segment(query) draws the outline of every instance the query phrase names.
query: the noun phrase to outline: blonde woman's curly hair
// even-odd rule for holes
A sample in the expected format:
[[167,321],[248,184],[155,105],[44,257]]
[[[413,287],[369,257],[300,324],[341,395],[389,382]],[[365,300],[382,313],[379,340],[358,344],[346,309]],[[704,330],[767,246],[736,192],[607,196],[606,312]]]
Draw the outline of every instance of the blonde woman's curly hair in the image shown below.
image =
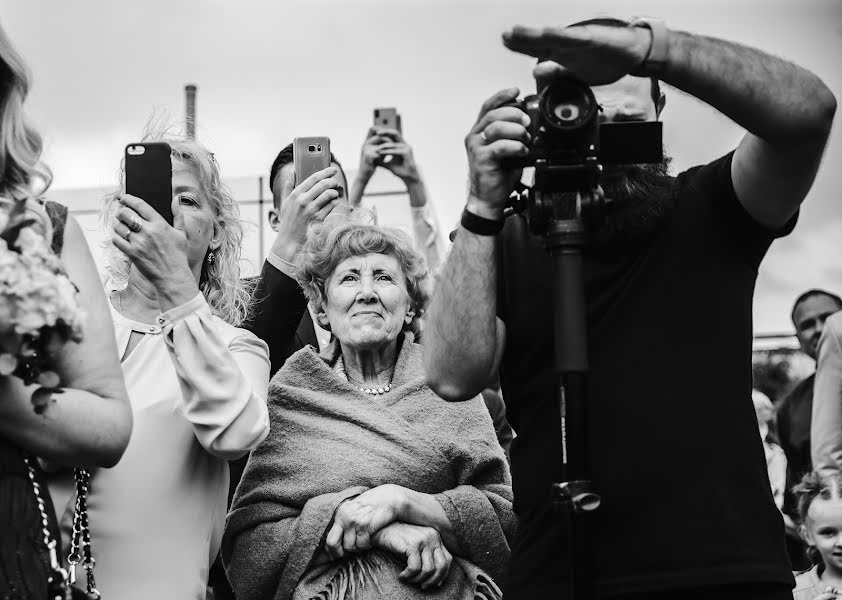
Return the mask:
[[326,300],[326,283],[339,264],[349,257],[377,253],[392,256],[397,260],[404,275],[411,309],[415,312],[412,321],[405,329],[413,332],[417,339],[420,333],[420,320],[430,297],[428,269],[424,257],[416,251],[410,237],[401,230],[353,222],[333,228],[327,227],[314,227],[308,233],[307,239],[296,260],[296,275],[306,297],[317,313],[323,311]]
[[[220,246],[214,250],[213,262],[203,261],[199,287],[214,314],[231,325],[240,326],[246,318],[251,297],[251,286],[241,279],[240,264],[243,236],[243,223],[240,217],[239,206],[221,180],[219,167],[212,153],[198,142],[180,133],[173,133],[175,126],[152,122],[147,127],[141,142],[165,142],[170,145],[172,158],[186,163],[196,176],[200,186],[200,190],[206,197],[214,213],[215,225],[223,232]],[[127,285],[131,268],[129,258],[115,247],[109,235],[103,245],[105,257],[105,269],[111,285],[116,289],[123,289]],[[100,220],[108,232],[115,222],[119,196],[125,189],[124,165],[121,164],[121,186],[105,198]]]
[[42,137],[27,122],[24,115],[23,106],[30,87],[29,73],[21,57],[13,47],[9,38],[0,26],[0,209],[8,216],[15,204],[25,204],[28,217],[34,218],[41,227],[45,236],[49,239],[52,229],[49,218],[39,199],[46,191],[52,180],[51,172],[40,160],[42,149]]

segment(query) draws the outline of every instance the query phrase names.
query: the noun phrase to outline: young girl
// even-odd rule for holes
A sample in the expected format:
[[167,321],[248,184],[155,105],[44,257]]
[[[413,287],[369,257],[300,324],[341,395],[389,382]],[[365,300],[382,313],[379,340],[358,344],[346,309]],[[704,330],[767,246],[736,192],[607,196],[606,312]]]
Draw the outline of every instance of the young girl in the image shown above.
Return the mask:
[[814,471],[804,476],[802,482],[793,489],[798,498],[799,513],[802,523],[802,533],[808,545],[808,554],[815,564],[813,568],[797,576],[793,596],[794,600],[829,600],[842,599],[842,473],[825,478]]

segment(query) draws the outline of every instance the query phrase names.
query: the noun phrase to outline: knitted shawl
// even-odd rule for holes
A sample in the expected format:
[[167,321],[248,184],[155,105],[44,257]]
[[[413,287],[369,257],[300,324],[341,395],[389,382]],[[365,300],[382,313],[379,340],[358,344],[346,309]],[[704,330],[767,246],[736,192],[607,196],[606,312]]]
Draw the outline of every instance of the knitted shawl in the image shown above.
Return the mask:
[[[335,341],[320,356],[309,346],[295,353],[271,381],[269,390],[270,434],[252,453],[237,490],[227,522],[222,551],[228,575],[239,600],[345,600],[439,598],[496,600],[510,553],[509,543],[515,528],[509,470],[482,398],[450,404],[436,395],[425,383],[421,349],[407,333],[398,342],[400,347],[390,392],[382,396],[369,396],[336,374],[331,367],[341,350]],[[389,482],[435,496],[445,510],[464,554],[455,558],[448,577],[437,592],[399,581],[397,576],[404,567],[400,559],[376,548],[325,564],[312,564],[321,547],[338,504],[367,490]]]

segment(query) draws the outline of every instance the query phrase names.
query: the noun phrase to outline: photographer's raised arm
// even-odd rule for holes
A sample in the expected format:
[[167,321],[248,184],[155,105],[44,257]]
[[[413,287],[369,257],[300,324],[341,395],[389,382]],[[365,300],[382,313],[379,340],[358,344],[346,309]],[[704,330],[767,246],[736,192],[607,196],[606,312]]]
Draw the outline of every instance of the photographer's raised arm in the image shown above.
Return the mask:
[[516,27],[503,35],[504,44],[513,50],[559,63],[592,85],[612,83],[627,73],[656,77],[710,104],[747,130],[734,155],[732,163],[732,181],[741,204],[754,219],[771,229],[778,229],[790,219],[812,185],[831,127],[837,104],[833,94],[816,75],[787,61],[736,43],[668,29],[664,64],[657,74],[642,67],[653,43],[652,33],[648,28],[586,25],[543,29]]
[[[478,394],[497,372],[505,341],[505,327],[496,315],[496,290],[495,237],[486,235],[478,235],[460,227],[450,254],[441,274],[427,316],[427,325],[424,332],[424,355],[428,384],[439,395],[447,400],[462,400]],[[512,88],[497,93],[483,104],[478,120],[465,140],[470,170],[470,194],[466,208],[476,215],[490,220],[501,220],[504,207],[521,174],[520,170],[506,170],[500,165],[503,159],[527,154],[529,118],[520,108],[506,105],[517,99],[518,89]]]
[[728,116],[747,130],[734,154],[731,171],[735,191],[742,205],[755,220],[772,229],[780,228],[792,217],[812,185],[829,135],[837,103],[832,93],[816,75],[785,60],[731,42],[680,32],[670,32],[669,57],[662,75],[664,81],[708,103]]

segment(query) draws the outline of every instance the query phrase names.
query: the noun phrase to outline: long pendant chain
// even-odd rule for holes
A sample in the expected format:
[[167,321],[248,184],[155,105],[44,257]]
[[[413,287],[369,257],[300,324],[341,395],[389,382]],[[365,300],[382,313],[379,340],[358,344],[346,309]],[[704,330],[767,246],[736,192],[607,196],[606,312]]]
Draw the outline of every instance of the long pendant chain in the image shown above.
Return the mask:
[[95,563],[92,553],[87,508],[86,504],[90,478],[90,472],[85,469],[76,468],[74,472],[77,492],[73,523],[73,531],[71,541],[71,550],[68,556],[68,562],[71,568],[70,573],[70,585],[76,582],[76,567],[81,562],[86,572],[86,590],[90,598],[98,599],[101,595],[97,588],[93,571]]
[[35,470],[29,458],[24,456],[24,461],[27,467],[29,477],[40,514],[43,540],[49,554],[50,570],[47,581],[49,600],[71,600],[71,592],[67,580],[68,576],[67,571],[63,569],[58,561],[57,550],[57,542],[53,538],[49,528],[49,518],[46,511],[46,505],[41,493],[41,487],[37,479]]

